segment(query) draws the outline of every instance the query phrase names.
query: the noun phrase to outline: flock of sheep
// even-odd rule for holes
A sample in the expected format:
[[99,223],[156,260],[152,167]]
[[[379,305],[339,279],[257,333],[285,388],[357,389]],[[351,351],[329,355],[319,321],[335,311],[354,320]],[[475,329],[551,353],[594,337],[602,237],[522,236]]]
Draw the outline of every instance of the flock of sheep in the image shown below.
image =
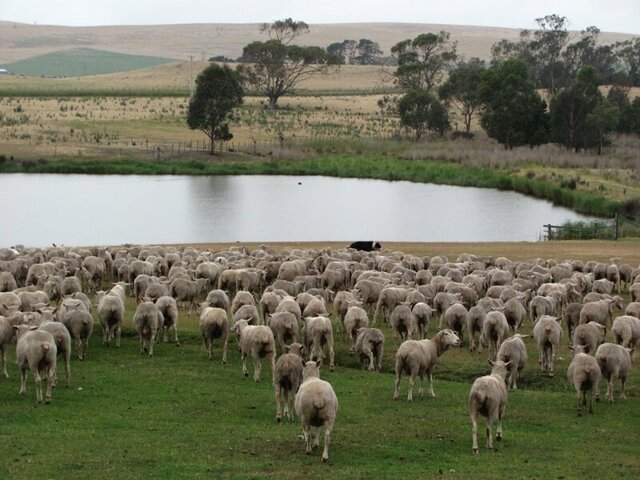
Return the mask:
[[[70,362],[72,341],[79,359],[84,358],[93,328],[93,308],[101,327],[103,344],[120,344],[127,294],[137,299],[133,323],[139,338],[140,352],[152,356],[155,342],[165,341],[170,330],[178,345],[178,312],[197,310],[202,340],[210,360],[215,343],[221,343],[221,362],[226,363],[229,336],[235,335],[241,356],[243,375],[248,376],[247,357],[254,362],[254,381],[260,381],[262,360],[269,362],[275,389],[276,419],[300,417],[308,454],[319,442],[320,428],[325,426],[323,460],[327,461],[330,439],[339,403],[331,384],[318,378],[321,364],[335,368],[334,327],[368,371],[381,371],[386,339],[377,322],[389,323],[395,355],[394,399],[398,398],[402,374],[408,375],[408,401],[412,401],[414,382],[420,380],[418,395],[423,396],[425,374],[429,381],[429,395],[434,396],[433,375],[437,360],[451,347],[460,347],[465,339],[470,350],[487,348],[492,374],[475,379],[469,397],[473,451],[477,453],[477,418],[486,416],[487,448],[493,448],[492,427],[497,422],[496,439],[500,440],[508,388],[515,389],[527,361],[526,336],[517,332],[529,315],[542,371],[553,377],[555,355],[562,341],[564,321],[574,356],[567,370],[567,379],[576,389],[579,416],[588,402],[590,414],[602,380],[607,381],[607,399],[612,402],[615,381],[620,380],[622,398],[636,343],[640,338],[640,270],[613,258],[610,263],[535,259],[527,262],[462,254],[454,262],[442,256],[419,257],[396,251],[322,250],[285,249],[277,252],[265,246],[249,251],[242,246],[215,252],[185,248],[136,246],[95,249],[66,248],[30,249],[19,247],[0,249],[0,346],[5,377],[7,352],[12,342],[16,342],[16,360],[21,372],[20,394],[25,392],[28,370],[35,376],[37,402],[49,402],[57,379],[57,356],[64,359],[66,385],[70,384]],[[629,291],[630,301],[620,316],[613,315],[624,308],[621,291]],[[426,339],[430,323],[438,321],[437,333]],[[605,342],[609,328],[614,342]],[[42,395],[43,377],[48,386]],[[317,429],[312,440],[310,426]]]

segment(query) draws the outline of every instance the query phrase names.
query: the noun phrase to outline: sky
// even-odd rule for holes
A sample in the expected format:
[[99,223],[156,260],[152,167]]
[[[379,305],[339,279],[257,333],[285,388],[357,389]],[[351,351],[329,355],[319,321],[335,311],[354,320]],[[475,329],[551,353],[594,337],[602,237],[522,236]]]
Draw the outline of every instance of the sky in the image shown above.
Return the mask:
[[553,13],[569,18],[571,30],[581,30],[595,24],[601,31],[640,34],[640,0],[536,0],[529,3],[518,0],[295,0],[29,0],[0,0],[0,20],[27,23],[74,26],[179,24],[190,23],[262,23],[290,17],[308,23],[395,22],[489,26],[519,28],[535,28],[534,19]]

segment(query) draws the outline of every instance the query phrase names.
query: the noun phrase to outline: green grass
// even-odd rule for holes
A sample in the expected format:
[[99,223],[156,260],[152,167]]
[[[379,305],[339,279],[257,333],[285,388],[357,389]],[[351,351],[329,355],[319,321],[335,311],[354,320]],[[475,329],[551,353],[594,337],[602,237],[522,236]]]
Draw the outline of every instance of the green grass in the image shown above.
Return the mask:
[[153,67],[174,61],[174,59],[117,53],[86,48],[70,49],[41,55],[2,66],[13,73],[34,76],[74,77],[114,73]]
[[242,155],[227,155],[223,157],[210,157],[206,155],[190,158],[158,161],[144,160],[84,159],[36,160],[16,160],[4,159],[0,164],[0,173],[26,172],[31,173],[135,174],[229,175],[233,174],[322,175],[351,178],[369,178],[395,181],[402,180],[424,183],[430,183],[511,190],[531,196],[551,201],[555,204],[565,206],[581,213],[610,218],[622,206],[618,203],[591,193],[563,188],[542,180],[514,176],[497,169],[467,166],[452,162],[429,160],[409,160],[369,153],[352,154],[320,153],[303,160],[259,159]]
[[558,355],[555,378],[543,377],[537,366],[537,355],[531,339],[526,340],[530,358],[518,391],[510,392],[504,427],[504,441],[496,443],[497,451],[486,451],[481,423],[480,456],[471,455],[471,427],[467,410],[467,397],[472,380],[489,372],[485,354],[471,354],[465,349],[450,350],[439,359],[435,380],[436,398],[416,398],[413,403],[406,402],[406,377],[401,384],[402,400],[393,401],[393,356],[389,328],[382,326],[388,339],[382,374],[360,371],[357,360],[349,354],[340,334],[336,334],[336,372],[322,371],[321,376],[333,384],[340,403],[328,464],[321,464],[319,450],[306,457],[298,422],[277,424],[269,369],[265,366],[260,384],[243,377],[235,340],[229,343],[229,363],[222,366],[219,340],[215,345],[213,362],[206,359],[194,321],[180,311],[180,348],[168,343],[156,346],[154,358],[140,355],[131,325],[133,306],[129,301],[125,336],[120,349],[100,345],[100,328],[96,325],[86,361],[72,360],[72,388],[56,387],[51,405],[37,405],[31,375],[26,396],[18,396],[19,374],[13,363],[13,349],[9,355],[11,379],[0,378],[0,478],[263,478],[329,478],[336,479],[407,478],[638,478],[640,467],[637,446],[640,439],[640,375],[635,370],[628,382],[627,400],[595,404],[595,414],[576,418],[575,393],[564,377],[569,357],[566,346]]

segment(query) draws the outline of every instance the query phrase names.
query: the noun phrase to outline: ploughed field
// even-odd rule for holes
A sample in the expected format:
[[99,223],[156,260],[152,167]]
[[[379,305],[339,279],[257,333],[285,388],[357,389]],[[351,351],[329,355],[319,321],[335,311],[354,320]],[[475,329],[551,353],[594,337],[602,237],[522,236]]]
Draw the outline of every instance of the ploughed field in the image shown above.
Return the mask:
[[[15,346],[9,346],[8,364],[9,379],[0,378],[0,474],[4,478],[103,478],[194,477],[241,478],[421,478],[432,476],[447,478],[494,478],[500,476],[552,478],[637,478],[640,470],[637,447],[640,436],[640,375],[635,364],[627,381],[626,400],[619,399],[620,385],[615,383],[615,404],[605,401],[606,380],[601,383],[602,401],[594,404],[594,415],[576,416],[576,393],[565,377],[571,359],[565,322],[561,345],[556,357],[554,378],[541,373],[535,340],[525,338],[529,358],[516,391],[509,391],[501,443],[494,440],[494,452],[484,447],[484,418],[479,421],[480,455],[473,456],[467,399],[472,380],[489,372],[487,352],[469,352],[467,331],[461,348],[451,348],[438,359],[434,382],[435,398],[418,398],[416,381],[413,402],[407,402],[407,375],[402,376],[399,400],[393,400],[394,356],[391,327],[379,318],[376,325],[386,337],[382,372],[365,372],[344,339],[331,301],[328,306],[334,331],[336,367],[332,373],[324,364],[320,377],[331,383],[340,402],[327,464],[320,463],[321,448],[305,456],[299,421],[277,423],[270,367],[263,359],[262,379],[254,383],[252,360],[248,360],[250,377],[244,378],[234,335],[230,334],[228,362],[223,366],[220,340],[214,340],[213,360],[209,361],[202,346],[197,315],[180,307],[178,327],[180,347],[168,342],[155,345],[153,358],[139,353],[138,339],[132,323],[137,301],[128,295],[121,348],[102,346],[100,324],[93,308],[94,327],[85,361],[71,357],[71,388],[64,387],[62,359],[58,363],[59,382],[50,405],[36,404],[33,376],[29,374],[26,395],[18,395],[20,373],[14,364]],[[401,265],[402,252],[421,259],[445,254],[452,263],[463,251],[479,256],[507,257],[513,262],[555,258],[608,263],[613,256],[637,268],[640,261],[640,249],[636,241],[496,244],[383,244],[386,250],[369,254],[348,253],[336,244],[270,245],[266,254],[256,245],[247,246],[254,256],[245,257],[239,248],[228,245],[200,245],[184,252],[183,247],[145,248],[142,256],[176,251],[195,260],[199,251],[212,251],[212,260],[223,258],[237,268],[248,258],[278,259],[305,254],[318,258],[326,245],[334,248],[323,252],[336,258],[358,260],[383,256]],[[434,311],[428,331],[429,339],[437,332],[438,316]],[[532,324],[528,314],[520,333],[531,334]],[[630,293],[622,289],[624,308],[630,302]],[[137,256],[141,249],[131,246],[130,255]],[[104,278],[101,287],[109,289],[111,280]],[[97,251],[75,249],[83,256]],[[610,328],[605,341],[613,342]],[[623,314],[617,308],[612,318]],[[114,247],[113,254],[125,248]]]

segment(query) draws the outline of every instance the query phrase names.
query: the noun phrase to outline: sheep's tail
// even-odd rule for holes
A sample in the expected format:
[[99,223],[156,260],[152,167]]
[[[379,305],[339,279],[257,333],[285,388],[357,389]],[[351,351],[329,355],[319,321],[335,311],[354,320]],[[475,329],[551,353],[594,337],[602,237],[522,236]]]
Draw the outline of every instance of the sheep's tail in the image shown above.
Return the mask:
[[50,345],[47,343],[45,343],[41,345],[42,353],[46,355],[49,351],[50,349]]
[[314,398],[313,403],[314,408],[318,410],[322,409],[324,407],[325,403],[325,402],[324,398],[320,398],[316,397],[318,398]]
[[56,335],[55,339],[57,343],[61,343],[63,340],[63,336],[61,335]]

